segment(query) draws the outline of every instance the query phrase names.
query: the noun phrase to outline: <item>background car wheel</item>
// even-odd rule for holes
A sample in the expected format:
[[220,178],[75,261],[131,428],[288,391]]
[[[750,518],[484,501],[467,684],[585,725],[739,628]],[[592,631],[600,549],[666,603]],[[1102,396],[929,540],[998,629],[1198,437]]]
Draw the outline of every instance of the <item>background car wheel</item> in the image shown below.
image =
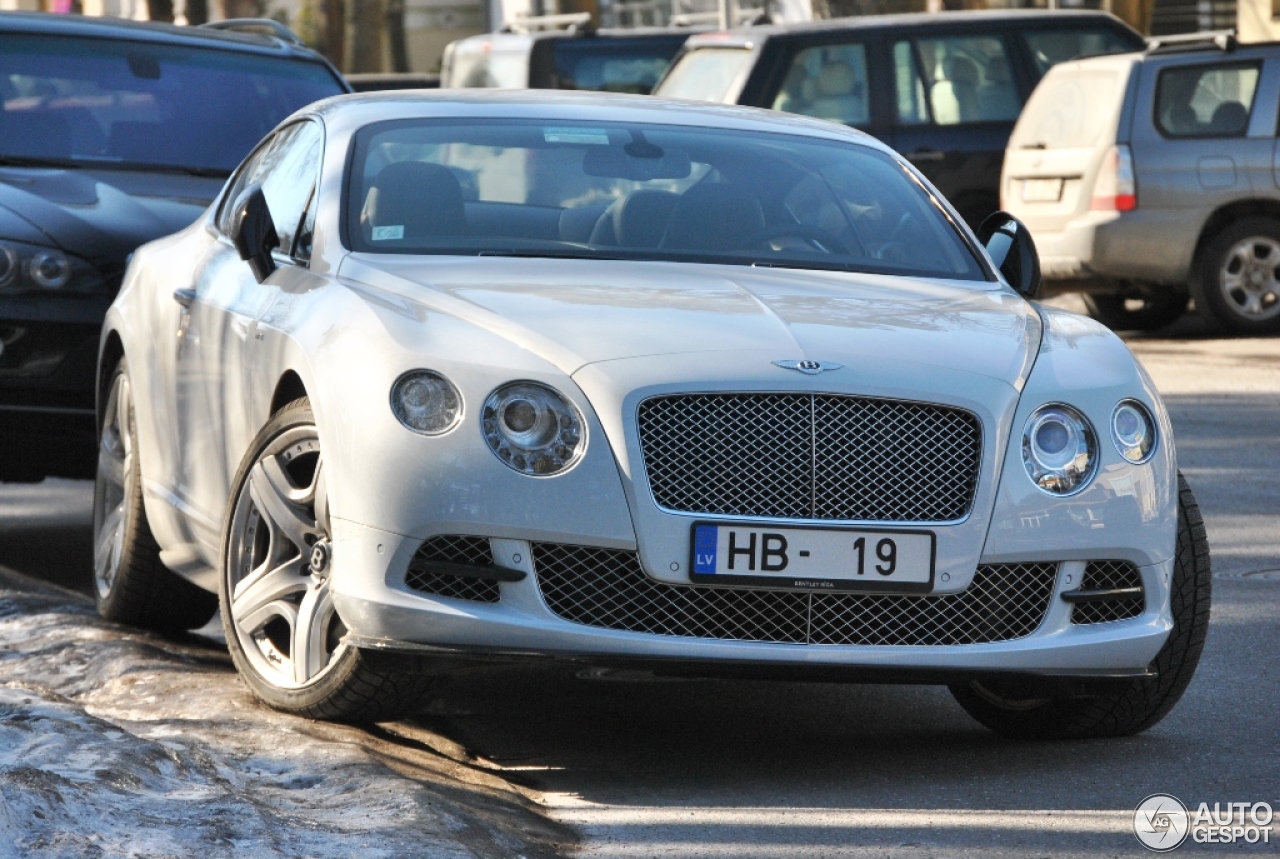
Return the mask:
[[279,411],[256,438],[238,472],[224,522],[220,597],[225,634],[234,663],[253,692],[271,707],[313,718],[357,722],[382,721],[412,712],[428,691],[431,678],[416,660],[398,655],[363,652],[342,642],[346,629],[335,610],[330,585],[333,559],[324,463],[319,436],[308,401],[304,397]]
[[1280,223],[1270,218],[1249,218],[1234,223],[1211,240],[1201,252],[1195,286],[1196,306],[1213,321],[1238,333],[1265,334],[1280,331]]
[[1207,635],[1211,600],[1211,564],[1205,526],[1192,492],[1179,473],[1179,508],[1177,542],[1172,584],[1173,630],[1150,666],[1156,676],[1084,688],[1077,697],[1046,697],[1028,685],[1011,682],[975,682],[950,687],[955,698],[973,718],[997,733],[1010,738],[1036,740],[1117,737],[1140,733],[1160,721],[1182,697],[1197,667]]
[[159,559],[159,548],[149,528],[142,498],[140,469],[136,448],[136,425],[126,361],[121,358],[112,377],[101,426],[93,511],[94,557],[94,581],[99,614],[110,620],[161,631],[179,631],[203,627],[217,610],[217,598],[166,568]]
[[1181,318],[1187,309],[1189,295],[1185,290],[1171,287],[1153,294],[1131,297],[1115,294],[1083,294],[1082,298],[1090,316],[1115,331],[1154,331],[1166,327]]

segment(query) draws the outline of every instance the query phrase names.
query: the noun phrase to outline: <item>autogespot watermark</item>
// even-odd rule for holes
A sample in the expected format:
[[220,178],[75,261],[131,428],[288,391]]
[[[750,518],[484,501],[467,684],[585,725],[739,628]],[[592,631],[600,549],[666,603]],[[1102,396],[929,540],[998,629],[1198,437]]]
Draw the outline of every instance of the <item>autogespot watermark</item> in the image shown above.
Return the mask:
[[1135,835],[1143,846],[1155,852],[1168,852],[1182,845],[1189,838],[1197,844],[1269,844],[1274,813],[1271,805],[1266,802],[1215,802],[1211,809],[1207,802],[1202,802],[1193,813],[1177,798],[1168,794],[1153,794],[1142,801],[1135,809],[1133,822]]

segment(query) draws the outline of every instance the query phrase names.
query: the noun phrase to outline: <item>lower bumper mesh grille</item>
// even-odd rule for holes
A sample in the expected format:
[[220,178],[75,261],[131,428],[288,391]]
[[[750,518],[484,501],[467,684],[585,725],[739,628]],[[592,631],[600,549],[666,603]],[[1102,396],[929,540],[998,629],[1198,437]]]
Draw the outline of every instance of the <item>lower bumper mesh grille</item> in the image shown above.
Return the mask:
[[495,581],[470,578],[429,569],[430,562],[441,562],[481,567],[493,565],[493,559],[488,538],[456,535],[445,535],[429,539],[418,549],[410,563],[405,580],[407,586],[414,590],[439,596],[481,602],[495,603],[500,601],[499,584]]
[[[1140,573],[1136,566],[1128,562],[1114,561],[1094,561],[1087,564],[1081,585],[1081,590],[1107,590],[1143,587]],[[1145,592],[1129,598],[1096,602],[1079,603],[1073,607],[1071,620],[1073,624],[1095,624],[1127,619],[1141,615],[1145,609]]]
[[532,548],[539,590],[550,611],[567,620],[595,627],[663,635],[730,640],[833,645],[961,645],[1011,640],[1032,634],[1046,616],[1056,580],[1057,564],[1013,564],[980,566],[968,590],[954,595],[918,596],[819,593],[675,585],[654,581],[643,572],[635,552],[536,542]]

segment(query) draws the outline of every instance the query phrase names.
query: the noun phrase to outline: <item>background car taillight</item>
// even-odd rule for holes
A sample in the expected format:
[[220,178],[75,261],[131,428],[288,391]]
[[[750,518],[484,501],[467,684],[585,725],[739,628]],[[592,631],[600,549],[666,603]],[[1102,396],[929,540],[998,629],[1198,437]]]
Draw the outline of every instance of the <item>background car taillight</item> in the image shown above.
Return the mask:
[[1133,210],[1137,207],[1136,185],[1130,148],[1124,144],[1117,144],[1109,149],[1104,157],[1101,169],[1095,182],[1090,208],[1094,210],[1126,212]]

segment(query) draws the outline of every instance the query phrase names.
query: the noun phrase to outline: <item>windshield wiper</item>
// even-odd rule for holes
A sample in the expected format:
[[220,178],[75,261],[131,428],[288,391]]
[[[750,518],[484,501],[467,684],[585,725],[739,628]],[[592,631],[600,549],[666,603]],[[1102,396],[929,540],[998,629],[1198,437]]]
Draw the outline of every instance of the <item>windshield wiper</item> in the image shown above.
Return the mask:
[[1032,143],[1024,144],[1018,148],[1026,150],[1043,150],[1048,148],[1047,143],[1045,142],[1036,142]]
[[223,168],[160,164],[100,158],[58,158],[0,155],[0,166],[23,167],[46,167],[66,169],[90,169],[147,172],[178,173],[195,176],[225,179],[232,171]]

